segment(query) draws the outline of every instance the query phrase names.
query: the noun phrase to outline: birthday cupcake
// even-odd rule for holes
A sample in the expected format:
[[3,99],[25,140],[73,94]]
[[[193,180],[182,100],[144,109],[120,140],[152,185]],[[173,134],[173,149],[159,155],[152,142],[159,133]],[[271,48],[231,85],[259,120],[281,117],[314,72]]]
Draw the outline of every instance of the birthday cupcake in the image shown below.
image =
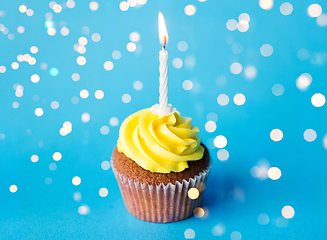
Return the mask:
[[176,111],[171,114],[164,116],[158,115],[154,113],[153,108],[138,111],[125,119],[120,128],[118,143],[113,152],[112,161],[112,167],[120,188],[127,210],[135,217],[145,221],[162,223],[179,221],[192,216],[194,209],[200,205],[202,195],[208,175],[210,162],[208,150],[201,142],[201,138],[198,137],[199,129],[191,125],[191,118],[181,117],[180,113]]
[[141,110],[131,115],[125,119],[120,128],[118,141],[112,156],[112,168],[119,185],[127,210],[135,217],[145,221],[163,223],[179,221],[192,216],[194,209],[200,205],[210,167],[209,153],[205,146],[201,143],[201,139],[198,135],[199,129],[191,124],[192,118],[182,117],[168,102],[167,91],[168,53],[165,48],[168,37],[162,14],[159,12],[159,30],[160,40],[163,44],[163,49],[159,52],[160,92],[159,103],[148,109]]

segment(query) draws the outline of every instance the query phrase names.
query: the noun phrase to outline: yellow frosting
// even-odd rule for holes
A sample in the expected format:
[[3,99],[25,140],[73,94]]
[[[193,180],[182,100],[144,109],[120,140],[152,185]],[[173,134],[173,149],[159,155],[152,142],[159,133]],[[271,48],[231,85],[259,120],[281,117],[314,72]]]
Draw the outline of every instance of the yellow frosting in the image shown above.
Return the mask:
[[120,128],[117,146],[119,152],[123,152],[126,156],[133,160],[143,168],[152,172],[164,173],[175,172],[180,172],[189,167],[186,161],[194,161],[203,158],[204,149],[200,144],[201,138],[197,137],[200,129],[191,126],[192,119],[187,117],[181,117],[180,112],[175,112],[167,116],[160,116],[155,114],[149,109],[143,109],[131,115],[125,119]]

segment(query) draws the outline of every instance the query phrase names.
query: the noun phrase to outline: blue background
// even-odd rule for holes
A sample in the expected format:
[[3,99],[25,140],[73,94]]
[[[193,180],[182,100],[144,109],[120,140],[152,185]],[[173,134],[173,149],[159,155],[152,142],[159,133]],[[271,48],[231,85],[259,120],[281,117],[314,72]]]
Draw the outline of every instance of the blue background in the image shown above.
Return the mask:
[[[187,229],[195,230],[195,239],[239,239],[241,233],[242,239],[324,239],[326,234],[326,201],[327,193],[325,173],[327,153],[322,142],[327,131],[326,122],[327,118],[326,105],[316,109],[310,100],[314,93],[327,94],[326,69],[327,34],[326,27],[321,27],[306,12],[312,0],[292,1],[293,11],[289,16],[282,15],[279,8],[283,1],[275,1],[272,10],[261,9],[257,1],[148,1],[144,6],[130,7],[126,12],[119,9],[119,1],[99,1],[98,11],[90,11],[89,1],[76,1],[76,6],[70,9],[66,7],[58,14],[49,7],[49,1],[0,1],[0,22],[16,37],[11,41],[6,34],[0,33],[0,66],[6,66],[6,71],[0,75],[0,239],[185,239]],[[158,52],[161,48],[158,38],[157,20],[159,10],[164,15],[169,35],[167,47],[169,54],[169,102],[185,116],[193,117],[193,125],[198,126],[204,143],[210,148],[212,168],[202,204],[206,216],[169,224],[157,224],[140,221],[127,212],[111,169],[103,170],[100,163],[110,161],[112,150],[116,144],[120,124],[128,115],[157,103],[159,96]],[[266,168],[278,167],[283,175],[275,182],[269,178],[253,178],[249,169],[263,162]],[[227,30],[226,23],[229,19],[237,19],[242,12],[250,15],[249,29],[245,32]],[[225,136],[228,142],[225,148],[229,153],[228,161],[220,161],[217,157],[218,148],[213,145],[213,139],[219,135]],[[302,73],[309,73],[313,80],[307,91],[300,91],[294,82]],[[17,55],[27,53],[36,58],[35,66],[21,61],[16,71],[10,65],[17,60]],[[213,112],[218,115],[217,128],[214,132],[206,132],[207,115]],[[130,32],[139,32],[141,39],[136,43],[136,52],[126,50]],[[52,22],[58,33],[49,37],[45,24],[47,11],[53,14]],[[79,54],[73,47],[82,35],[88,39],[85,54]],[[295,214],[291,219],[284,219],[280,210],[288,204],[294,208]],[[65,121],[72,122],[72,132],[65,136],[60,136],[59,131]],[[273,47],[272,55],[266,58],[260,54],[261,45],[268,43]],[[303,135],[306,129],[314,129],[318,137],[312,142],[306,141]],[[283,139],[275,143],[270,137],[270,132],[277,128],[283,132]],[[237,106],[233,101],[233,96],[240,92],[247,98],[243,106]],[[254,66],[258,72],[250,82],[244,73],[247,66]],[[285,91],[280,97],[271,93],[275,83],[283,84]],[[235,62],[241,63],[244,70],[239,74],[231,74],[230,65]],[[18,10],[21,3],[34,10],[34,15],[30,17]],[[196,13],[189,17],[183,10],[188,3],[196,6]],[[16,82],[24,87],[23,97],[16,97],[13,87]],[[216,98],[221,94],[226,94],[230,100],[226,106],[219,105]],[[68,37],[60,34],[59,21],[65,21],[69,32]],[[258,216],[263,213],[269,216],[269,224],[263,225],[258,222]],[[177,69],[171,64],[174,58],[182,58],[184,65]],[[243,52],[236,54],[231,50],[234,43],[242,44]],[[176,45],[181,41],[188,42],[188,50],[181,52]],[[87,63],[81,67],[75,62],[79,55],[86,57]],[[185,80],[193,81],[193,88],[187,92],[182,85]],[[306,49],[309,53],[307,60],[297,56],[300,49]],[[114,68],[107,72],[102,65],[107,61],[113,61]],[[87,206],[91,212],[85,215],[78,213],[79,206]],[[94,97],[94,91],[101,89],[105,97],[99,100]],[[53,152],[60,152],[63,158],[56,163],[52,158]],[[187,66],[185,58],[192,56],[196,61],[194,66]],[[119,126],[111,126],[108,120],[113,117],[119,118]],[[91,94],[84,100],[78,95],[83,88]],[[142,90],[134,90],[133,83],[137,80],[143,83]],[[74,176],[81,177],[81,184],[75,187],[71,181]],[[30,81],[31,74],[39,74],[40,80],[37,84]],[[108,195],[102,198],[98,193],[101,188],[108,188]],[[123,103],[122,96],[127,93],[132,97],[130,103]],[[93,33],[99,33],[102,39],[95,43],[91,37]],[[113,50],[121,51],[121,58],[117,60],[112,57]],[[35,108],[43,108],[44,114],[38,118],[34,112]],[[81,117],[86,112],[90,114],[90,122],[82,122]],[[102,135],[100,129],[103,125],[110,128],[109,134]],[[59,101],[59,109],[51,109],[51,101]],[[74,73],[80,74],[80,80],[75,82],[70,76]],[[30,46],[37,46],[39,51],[35,55],[30,52]],[[12,184],[19,188],[14,194],[8,190]],[[51,76],[50,68],[58,68],[58,75]],[[74,200],[73,196],[78,191],[82,197],[80,201]],[[327,2],[319,0],[323,12],[327,7]],[[24,26],[25,32],[21,34],[17,32],[17,26]],[[52,172],[49,168],[50,163],[55,163],[58,168]],[[85,25],[90,29],[89,35],[81,32]],[[70,102],[73,96],[80,98],[77,104]],[[30,160],[35,153],[39,158],[38,163]],[[45,71],[40,68],[41,62],[47,64]],[[12,107],[13,102],[20,103],[17,109]]]

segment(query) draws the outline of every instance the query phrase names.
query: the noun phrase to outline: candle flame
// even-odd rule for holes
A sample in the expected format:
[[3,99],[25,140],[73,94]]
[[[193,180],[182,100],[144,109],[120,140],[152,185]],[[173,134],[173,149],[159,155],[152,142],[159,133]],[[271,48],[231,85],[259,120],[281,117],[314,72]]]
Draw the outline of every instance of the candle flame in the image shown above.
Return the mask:
[[164,47],[166,43],[167,43],[169,38],[168,35],[166,26],[163,15],[160,11],[158,17],[159,36],[159,39],[161,44],[163,44],[163,48]]

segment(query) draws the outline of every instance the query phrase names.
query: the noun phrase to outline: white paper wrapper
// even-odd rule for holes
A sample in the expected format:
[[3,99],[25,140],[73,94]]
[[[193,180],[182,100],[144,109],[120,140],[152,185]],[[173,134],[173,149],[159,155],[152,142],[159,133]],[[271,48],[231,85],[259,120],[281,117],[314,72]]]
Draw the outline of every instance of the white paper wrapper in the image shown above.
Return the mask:
[[[162,223],[175,222],[188,218],[193,215],[193,212],[196,207],[200,206],[202,196],[210,169],[210,167],[187,181],[185,180],[181,183],[177,181],[175,185],[170,183],[166,185],[162,184],[156,186],[142,183],[133,179],[129,179],[124,175],[119,173],[115,168],[111,161],[112,168],[119,185],[127,210],[134,216],[139,219],[150,222]],[[188,197],[188,190],[192,188],[198,189],[200,194],[198,198],[193,200]]]

